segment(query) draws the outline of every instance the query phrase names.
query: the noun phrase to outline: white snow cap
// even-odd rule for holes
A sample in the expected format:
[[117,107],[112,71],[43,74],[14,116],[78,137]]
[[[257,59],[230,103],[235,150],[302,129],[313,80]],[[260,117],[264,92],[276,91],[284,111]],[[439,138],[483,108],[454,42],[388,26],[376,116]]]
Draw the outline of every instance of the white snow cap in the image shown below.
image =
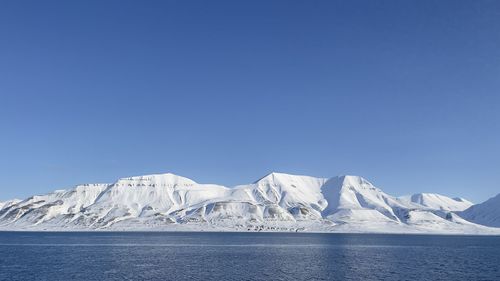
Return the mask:
[[[123,230],[171,230],[292,231],[363,232],[427,233],[500,233],[499,230],[476,224],[471,221],[488,223],[495,219],[479,220],[479,211],[487,209],[498,214],[500,210],[493,208],[496,203],[485,203],[485,207],[469,208],[473,204],[464,199],[453,199],[439,194],[425,193],[399,198],[387,194],[362,177],[351,175],[324,178],[273,172],[250,184],[229,187],[213,184],[200,184],[188,178],[170,173],[128,177],[122,178],[111,184],[83,184],[68,190],[61,190],[43,195],[31,197],[22,201],[17,200],[0,203],[0,229],[19,230],[98,230],[102,229]],[[468,208],[463,217],[472,221],[463,220],[461,212]]]

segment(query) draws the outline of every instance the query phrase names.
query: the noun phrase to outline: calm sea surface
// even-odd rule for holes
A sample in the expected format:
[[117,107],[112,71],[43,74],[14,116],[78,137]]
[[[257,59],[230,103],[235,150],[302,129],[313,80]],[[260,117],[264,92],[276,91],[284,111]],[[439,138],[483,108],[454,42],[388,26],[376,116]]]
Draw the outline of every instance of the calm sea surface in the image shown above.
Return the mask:
[[500,237],[445,236],[389,235],[247,233],[24,233],[0,232],[0,280],[188,280],[454,280],[500,280]]

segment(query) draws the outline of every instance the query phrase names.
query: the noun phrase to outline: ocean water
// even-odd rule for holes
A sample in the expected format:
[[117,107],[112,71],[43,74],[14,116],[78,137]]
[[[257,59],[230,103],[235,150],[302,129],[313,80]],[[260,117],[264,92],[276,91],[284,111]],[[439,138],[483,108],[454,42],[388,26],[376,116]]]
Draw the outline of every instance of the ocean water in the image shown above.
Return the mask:
[[195,280],[413,280],[500,280],[500,237],[407,235],[267,233],[53,233],[0,232],[0,280]]

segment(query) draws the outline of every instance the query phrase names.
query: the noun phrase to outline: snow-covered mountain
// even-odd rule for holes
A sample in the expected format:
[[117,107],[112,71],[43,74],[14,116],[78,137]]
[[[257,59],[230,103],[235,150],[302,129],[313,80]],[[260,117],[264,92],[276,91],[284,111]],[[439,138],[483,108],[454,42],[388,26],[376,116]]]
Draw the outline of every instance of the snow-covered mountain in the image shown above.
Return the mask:
[[480,204],[475,205],[460,213],[460,216],[469,221],[479,224],[494,227],[500,227],[500,193],[498,195]]
[[0,210],[4,209],[2,208],[10,207],[11,205],[19,203],[22,200],[14,199],[12,200],[7,201],[3,202],[0,202]]
[[462,211],[474,205],[473,203],[465,199],[461,198],[451,198],[443,195],[431,193],[420,193],[409,196],[405,197],[401,197],[401,199],[411,202],[416,203],[429,208],[437,210],[450,211]]
[[363,178],[356,176],[341,176],[328,179],[276,173],[272,173],[251,184],[230,187],[212,184],[199,184],[190,179],[172,174],[160,174],[123,178],[111,184],[84,184],[68,190],[60,190],[44,195],[34,196],[24,200],[0,203],[0,229],[9,230],[182,230],[209,231],[306,231],[351,232],[420,233],[461,233],[500,234],[500,229],[486,227],[466,221],[454,213],[467,208],[471,203],[465,200],[452,199],[438,194],[422,194],[399,198],[387,194]]

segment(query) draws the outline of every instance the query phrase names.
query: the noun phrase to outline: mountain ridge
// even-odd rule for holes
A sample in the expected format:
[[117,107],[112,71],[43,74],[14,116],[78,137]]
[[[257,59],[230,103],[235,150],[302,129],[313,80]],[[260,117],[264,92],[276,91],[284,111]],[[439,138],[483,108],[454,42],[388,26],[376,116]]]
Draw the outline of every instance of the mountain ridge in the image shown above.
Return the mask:
[[30,197],[24,200],[0,203],[0,230],[134,230],[253,231],[301,231],[346,232],[493,234],[500,233],[500,229],[480,225],[460,217],[460,213],[465,211],[471,203],[463,199],[458,200],[439,194],[423,193],[405,197],[397,197],[387,194],[367,180],[359,176],[347,175],[323,178],[272,172],[252,183],[230,187],[214,184],[202,184],[188,178],[170,173],[145,175],[121,178],[110,184],[83,184],[73,188]]
[[493,227],[500,227],[500,194],[495,196],[482,203],[474,205],[460,213],[463,218],[472,222]]

